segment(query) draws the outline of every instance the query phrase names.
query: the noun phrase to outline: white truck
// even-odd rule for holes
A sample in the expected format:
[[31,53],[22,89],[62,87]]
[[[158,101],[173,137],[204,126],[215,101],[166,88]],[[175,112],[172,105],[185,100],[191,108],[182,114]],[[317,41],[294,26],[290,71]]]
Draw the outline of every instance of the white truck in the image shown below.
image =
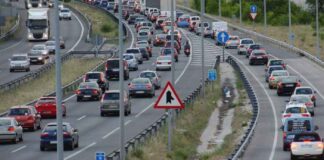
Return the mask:
[[216,39],[219,32],[223,31],[228,32],[228,26],[227,22],[221,21],[217,21],[219,22],[212,22],[212,32],[213,30],[212,38],[215,39]]
[[49,13],[49,9],[47,8],[32,8],[28,10],[28,15],[26,23],[27,29],[27,39],[30,41],[46,41],[49,39],[50,35],[50,28]]
[[47,7],[47,0],[25,0],[25,7],[26,9],[35,8]]

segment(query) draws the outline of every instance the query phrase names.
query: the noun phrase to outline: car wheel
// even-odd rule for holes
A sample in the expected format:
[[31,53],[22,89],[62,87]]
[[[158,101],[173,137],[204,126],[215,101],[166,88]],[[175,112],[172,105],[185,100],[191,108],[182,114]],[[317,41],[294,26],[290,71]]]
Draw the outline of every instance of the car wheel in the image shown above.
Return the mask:
[[250,60],[249,65],[253,65],[252,60],[251,62]]
[[45,151],[45,147],[41,145],[40,146],[40,151]]
[[13,72],[13,69],[10,69],[10,72]]
[[277,95],[279,96],[283,95],[281,93],[277,92]]
[[23,140],[23,135],[21,134],[19,138],[19,141],[22,142]]
[[292,160],[296,160],[298,158],[291,153],[290,158]]
[[12,140],[13,144],[17,144],[19,140],[19,138],[17,134],[16,134],[15,138]]
[[73,151],[75,146],[74,144],[74,140],[73,139],[69,147],[69,150]]
[[75,145],[75,148],[78,148],[79,146],[79,139]]
[[102,111],[100,114],[101,117],[104,117],[105,115]]
[[269,89],[273,89],[273,88],[270,84],[268,85]]
[[29,72],[30,70],[30,68],[28,68],[27,67],[26,72]]
[[66,110],[63,114],[63,117],[66,117]]
[[77,97],[77,102],[80,102],[81,100],[81,98],[79,97]]

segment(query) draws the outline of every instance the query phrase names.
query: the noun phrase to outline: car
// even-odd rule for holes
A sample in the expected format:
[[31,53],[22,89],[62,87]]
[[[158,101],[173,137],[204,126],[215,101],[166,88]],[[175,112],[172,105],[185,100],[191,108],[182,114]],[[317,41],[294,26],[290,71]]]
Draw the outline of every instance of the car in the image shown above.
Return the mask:
[[154,12],[150,15],[149,19],[150,21],[154,22],[158,19],[156,18],[161,14],[158,12]]
[[[119,115],[120,109],[119,104],[120,90],[111,90],[105,92],[102,97],[100,107],[100,115],[102,116],[106,116],[107,114],[114,113],[118,115]],[[124,92],[124,99],[123,97],[124,103],[124,114],[127,116],[131,114],[131,102],[129,94],[125,91]]]
[[108,2],[106,9],[109,10],[109,11],[114,9],[115,2]]
[[[110,80],[116,78],[114,79],[119,79],[119,58],[111,58],[107,60],[105,66],[105,75],[106,79]],[[129,78],[129,70],[128,65],[126,60],[124,60],[123,63],[124,67],[123,65],[124,76],[124,80],[128,80]]]
[[[167,55],[171,56],[172,54],[172,48],[170,47],[165,47],[161,49],[160,55],[163,56],[169,56]],[[178,59],[179,55],[178,57],[178,51],[175,49],[173,49],[175,62],[178,62],[179,58]]]
[[308,133],[300,133],[295,135],[290,147],[291,150],[290,155],[290,159],[292,160],[296,160],[301,158],[306,159],[319,159],[317,160],[323,159],[323,151],[324,147],[323,142],[318,133],[314,132],[310,132]]
[[[181,50],[181,40],[179,36],[177,35],[175,35],[173,36],[175,41],[179,43],[178,44]],[[165,43],[169,41],[172,41],[172,35],[166,35],[166,39]]]
[[164,34],[157,34],[156,33],[155,38],[153,41],[153,45],[156,46],[164,46],[166,42],[166,36],[168,35]]
[[147,48],[143,47],[141,47],[139,48],[142,55],[143,59],[146,59],[148,62],[150,55],[147,51]]
[[96,82],[99,86],[100,90],[101,88],[102,93],[106,91],[107,90],[109,90],[109,83],[106,79],[103,72],[93,71],[92,72],[88,72],[84,75],[83,80],[83,82]]
[[200,17],[198,16],[190,16],[189,21],[189,31],[192,31],[190,32],[194,31],[194,29],[197,23],[200,23]]
[[303,86],[301,87],[296,87],[294,91],[293,95],[306,95],[310,97],[313,102],[315,107],[316,107],[316,94],[317,92],[310,87],[308,86]]
[[246,58],[250,58],[249,57],[254,50],[266,50],[259,44],[250,44],[249,46],[248,44],[246,55],[245,53]]
[[[146,57],[148,61],[149,58],[150,57],[152,57],[152,46],[146,41],[137,41],[135,47],[138,48],[145,48],[147,53],[149,56],[149,57]],[[145,58],[144,55],[143,58]]]
[[19,121],[18,123],[14,117],[0,117],[0,142],[4,141],[8,141],[16,144],[17,143],[21,141],[23,141],[23,129],[20,124]]
[[48,48],[49,54],[53,53],[51,54],[55,54],[55,41],[49,40],[51,41],[46,41],[45,43],[47,50]]
[[[54,150],[57,146],[57,124],[56,122],[52,122],[47,124],[46,125],[42,131],[40,137],[40,151],[45,151],[49,149],[54,148]],[[73,127],[70,123],[66,122],[63,122],[62,129],[63,127],[63,144],[65,151],[66,149],[70,150],[74,150],[74,148],[78,148],[79,146],[79,134],[77,129]]]
[[37,111],[34,106],[14,106],[9,109],[7,116],[15,118],[17,122],[19,122],[21,126],[25,129],[29,129],[33,131],[38,130],[36,129],[41,129],[41,116]]
[[296,87],[300,87],[301,85],[301,81],[295,76],[281,76],[278,81],[277,88],[277,95],[280,96],[285,94],[290,95],[293,93]]
[[30,64],[45,64],[46,62],[46,57],[43,55],[41,51],[37,51],[33,50],[35,51],[31,51],[28,53],[28,57],[30,61]]
[[[36,101],[35,105],[34,105],[37,111],[41,116],[43,118],[49,117],[50,118],[56,118],[56,101],[56,97],[48,96],[43,96],[45,97],[41,97]],[[65,117],[66,117],[67,113],[66,108],[66,106],[64,102],[62,102],[62,116]]]
[[[178,36],[179,41],[181,41],[182,38],[181,33],[179,30],[174,30],[173,34]],[[170,29],[167,34],[170,35],[172,35],[172,33]]]
[[49,51],[46,46],[45,44],[37,44],[35,45],[31,48],[30,52],[34,51],[38,51],[42,53],[44,57],[46,57],[47,60],[49,57]]
[[212,29],[208,27],[209,28],[204,28],[204,34],[203,32],[204,36],[204,37],[211,38],[213,34],[213,33]]
[[309,111],[307,109],[306,105],[303,103],[298,103],[294,104],[296,103],[289,104],[289,102],[286,106],[285,111],[283,111],[282,116],[282,120],[281,118],[282,124],[283,125],[285,124],[285,120],[288,118],[296,118],[311,117],[311,115]]
[[267,81],[268,81],[268,85],[269,89],[272,89],[277,88],[277,84],[280,77],[283,76],[289,76],[289,72],[286,70],[273,70],[270,75]]
[[155,86],[154,88],[153,84],[149,78],[135,78],[129,83],[128,87],[129,89],[129,93],[130,97],[134,97],[138,95],[146,95],[152,98],[155,96]]
[[65,8],[63,4],[59,4],[58,7],[59,10],[63,10],[61,9]]
[[95,100],[99,101],[100,100],[102,95],[102,91],[97,82],[83,82],[79,84],[78,88],[75,92],[77,96],[77,102],[79,102],[85,100]]
[[161,81],[160,77],[161,77],[156,71],[146,70],[144,71],[142,71],[139,75],[140,78],[149,78],[153,84],[156,90],[157,89],[161,88]]
[[135,24],[134,25],[136,29],[137,26],[138,25],[142,22],[146,21],[143,17],[139,17],[135,19]]
[[108,1],[106,0],[101,0],[100,5],[100,7],[105,8],[107,7],[108,3]]
[[290,148],[291,143],[296,135],[300,133],[314,132],[314,131],[318,130],[318,126],[314,125],[314,121],[312,117],[305,117],[301,118],[287,118],[283,127],[282,126],[283,134],[283,149],[284,151],[288,151],[291,147]]
[[136,15],[130,15],[130,16],[128,20],[128,24],[133,25],[131,24],[135,24],[136,17],[137,18],[140,16]]
[[230,49],[232,48],[237,49],[240,42],[239,36],[232,35],[228,38],[230,39],[225,43],[225,48]]
[[137,38],[136,36],[137,41],[147,41],[150,45],[152,40],[151,38],[151,34],[147,31],[140,31],[139,33],[138,31]]
[[177,19],[183,15],[184,15],[184,12],[180,11],[176,11],[176,19]]
[[250,56],[249,57],[249,63],[250,65],[259,64],[267,64],[269,57],[265,50],[253,50]]
[[168,20],[169,19],[165,16],[159,16],[156,21],[155,24],[155,29],[163,29],[164,23],[167,19]]
[[179,17],[177,21],[177,26],[180,28],[188,28],[190,24],[189,25],[190,15],[183,15]]
[[133,54],[123,54],[123,59],[127,61],[128,66],[129,70],[133,70],[134,71],[138,70],[138,62],[135,55]]
[[156,62],[156,71],[161,70],[167,70],[171,71],[172,63],[172,59],[170,55],[165,55],[167,56],[161,56],[157,57]]
[[244,39],[240,39],[240,42],[238,46],[238,52],[237,50],[238,55],[245,54],[247,54],[247,48],[250,44],[254,44],[254,43],[253,39],[247,38],[242,38]]
[[[175,50],[176,48],[177,53],[180,53],[181,48],[181,44],[180,46],[179,43],[176,41],[174,41],[173,43],[174,45]],[[167,48],[171,48],[172,46],[172,41],[168,41],[166,42],[164,47]]]
[[13,54],[11,58],[9,60],[9,71],[12,72],[18,70],[23,70],[27,72],[31,71],[30,70],[30,61],[27,54]]
[[143,57],[141,52],[139,48],[127,48],[125,53],[126,53],[130,54],[128,53],[134,54],[136,58],[140,65],[141,64],[143,63]]
[[168,20],[169,21],[164,21],[163,25],[162,23],[163,27],[163,33],[167,34],[169,31],[170,29],[171,31],[171,26],[173,23],[174,29],[175,31],[177,28],[175,23],[173,22],[172,24],[172,22]]
[[314,104],[309,96],[305,95],[292,95],[289,100],[288,103],[289,104],[298,104],[300,103],[305,104],[305,105],[312,116],[316,115],[313,113],[315,113]]
[[64,8],[60,10],[59,13],[59,20],[65,19],[72,20],[72,13],[69,8]]
[[[65,49],[65,42],[63,38],[64,37],[59,37],[60,50],[61,49]],[[52,41],[55,41],[55,37],[54,38],[53,36]]]
[[[269,78],[271,75],[273,71],[281,71],[285,69],[281,66],[279,65],[275,65],[277,66],[271,66],[267,72],[265,74],[265,81],[268,82],[269,82]],[[276,83],[274,84],[272,84],[272,86],[276,86],[278,84]],[[277,80],[278,82],[278,79]]]
[[[203,31],[205,27],[206,28],[209,28],[210,26],[208,22],[202,22],[204,23],[199,22],[197,26],[196,24],[193,31],[194,32],[198,35],[202,34],[201,33],[201,26],[203,26]],[[204,25],[201,25],[202,24]]]
[[269,60],[266,66],[265,71],[267,71],[267,69],[271,66],[277,65],[275,66],[280,65],[285,69],[286,69],[286,65],[284,61],[285,60],[279,59],[269,59]]

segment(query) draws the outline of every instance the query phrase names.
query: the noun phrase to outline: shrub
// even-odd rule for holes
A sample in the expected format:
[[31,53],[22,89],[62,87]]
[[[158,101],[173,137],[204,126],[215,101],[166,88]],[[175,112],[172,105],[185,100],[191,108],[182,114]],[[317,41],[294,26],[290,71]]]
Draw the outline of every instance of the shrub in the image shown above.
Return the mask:
[[105,33],[111,32],[113,30],[112,26],[106,23],[107,24],[102,25],[101,27],[101,31]]

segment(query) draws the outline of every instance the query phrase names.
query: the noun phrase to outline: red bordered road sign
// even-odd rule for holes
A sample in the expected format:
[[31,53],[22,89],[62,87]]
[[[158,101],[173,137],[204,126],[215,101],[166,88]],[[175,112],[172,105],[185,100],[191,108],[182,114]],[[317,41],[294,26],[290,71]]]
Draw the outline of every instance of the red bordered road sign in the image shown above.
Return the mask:
[[166,85],[162,91],[156,102],[155,101],[154,109],[184,109],[184,105],[176,92],[174,88],[170,82],[169,80]]

